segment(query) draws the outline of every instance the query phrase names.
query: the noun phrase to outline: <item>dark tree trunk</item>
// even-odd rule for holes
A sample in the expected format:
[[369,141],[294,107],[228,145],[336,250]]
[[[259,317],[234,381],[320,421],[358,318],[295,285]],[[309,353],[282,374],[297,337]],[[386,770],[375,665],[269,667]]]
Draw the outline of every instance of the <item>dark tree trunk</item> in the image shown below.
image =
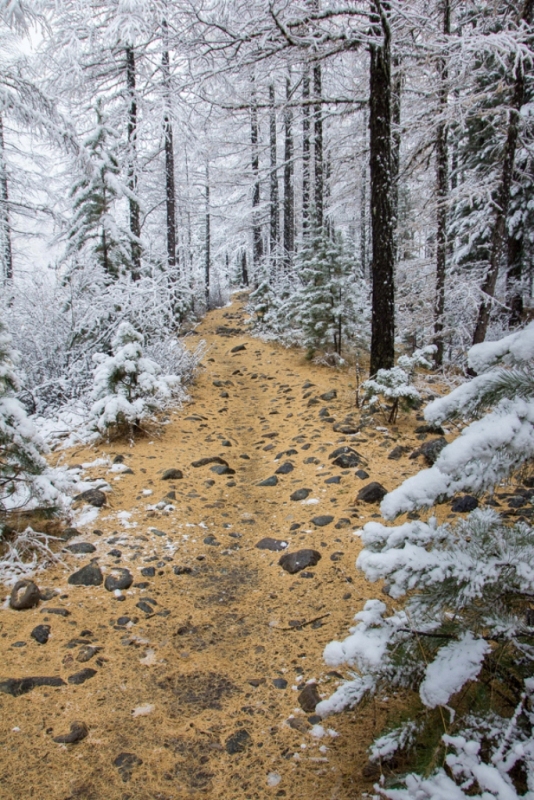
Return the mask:
[[521,284],[522,278],[523,240],[513,236],[508,236],[507,247],[507,303],[509,310],[508,324],[511,328],[515,327],[521,323],[523,319],[524,309],[523,296]]
[[[473,338],[473,344],[484,342],[489,324],[492,305],[506,234],[506,221],[508,213],[519,127],[520,110],[525,100],[525,78],[523,64],[519,63],[516,67],[514,89],[508,125],[507,137],[505,145],[501,178],[495,205],[495,212],[488,269],[481,287],[483,298],[479,307],[478,316]],[[526,0],[523,10],[522,19],[530,26],[534,5],[534,0]]]
[[392,144],[391,149],[392,179],[392,213],[394,233],[394,252],[395,264],[398,260],[398,245],[397,241],[398,221],[399,172],[400,168],[401,122],[401,104],[402,76],[400,66],[400,59],[398,56],[393,59],[394,76],[391,99],[391,138]]
[[205,201],[205,294],[206,310],[209,310],[210,304],[210,289],[211,267],[211,227],[210,204],[210,188],[209,165],[206,165]]
[[[284,115],[284,137],[285,141],[284,158],[284,204],[283,208],[284,228],[283,232],[284,244],[284,264],[287,270],[291,266],[294,250],[294,201],[293,178],[293,139],[292,126],[293,116],[289,107],[287,105]],[[291,96],[290,76],[286,78],[286,101],[289,103]]]
[[279,197],[278,184],[277,161],[277,137],[275,103],[275,88],[274,84],[270,84],[269,89],[270,113],[270,249],[272,256],[276,253],[279,241]]
[[372,258],[371,276],[372,280],[372,324],[370,374],[374,374],[380,369],[391,369],[394,364],[394,337],[395,333],[394,312],[394,233],[391,192],[392,188],[391,157],[391,73],[390,30],[385,10],[380,0],[374,0],[373,5],[375,12],[371,15],[372,31],[376,37],[370,48],[370,172],[371,194]]
[[138,280],[141,276],[140,218],[140,211],[139,204],[135,198],[137,191],[136,156],[137,122],[136,75],[135,53],[133,47],[129,46],[126,49],[126,78],[129,101],[128,120],[128,140],[129,152],[128,175],[128,187],[133,197],[129,198],[130,231],[132,236],[131,249],[131,272],[133,280]]
[[310,97],[310,78],[309,69],[306,65],[304,69],[302,88],[302,99],[303,103],[302,108],[302,218],[303,236],[305,237],[309,231],[310,221],[310,168],[311,146],[311,134],[310,111],[309,101]]
[[[449,190],[448,159],[448,128],[445,117],[447,112],[448,94],[448,69],[446,56],[442,56],[438,66],[440,83],[439,96],[439,108],[438,113],[440,118],[437,130],[436,147],[437,193],[436,270],[436,283],[434,317],[434,343],[437,348],[434,358],[436,367],[443,366],[444,350],[443,332],[444,324],[446,266],[448,246],[447,225],[447,206]],[[445,37],[450,36],[451,28],[451,19],[450,0],[443,0],[443,32]]]
[[5,147],[3,123],[3,119],[0,114],[0,240],[3,274],[4,280],[6,284],[11,284],[13,280],[13,262],[11,238],[11,230],[9,212],[9,192],[6,163],[5,154]]
[[249,281],[247,263],[247,255],[246,250],[243,250],[241,258],[241,264],[242,282],[244,286],[249,286]]
[[259,138],[258,115],[256,98],[255,79],[252,75],[251,84],[251,163],[253,179],[252,206],[253,261],[254,267],[258,268],[263,256],[263,244],[261,227],[261,223],[259,218],[260,194],[259,159]]
[[[162,64],[165,110],[163,123],[165,158],[166,209],[167,245],[167,259],[169,268],[174,269],[177,263],[176,211],[175,176],[174,158],[173,131],[171,119],[171,95],[169,50],[164,50],[162,57]],[[164,37],[167,38],[167,25],[164,20],[163,25]]]
[[314,187],[315,220],[317,231],[322,228],[324,220],[324,187],[323,164],[323,131],[322,108],[322,73],[320,64],[316,64],[313,69],[314,99]]

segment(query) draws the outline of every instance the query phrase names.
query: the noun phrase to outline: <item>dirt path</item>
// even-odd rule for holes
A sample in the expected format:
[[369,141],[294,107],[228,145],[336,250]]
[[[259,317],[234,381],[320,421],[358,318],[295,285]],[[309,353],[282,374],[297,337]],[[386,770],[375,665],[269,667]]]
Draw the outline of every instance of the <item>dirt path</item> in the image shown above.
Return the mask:
[[[242,307],[236,301],[231,308],[211,312],[197,331],[208,344],[203,370],[190,390],[191,402],[173,415],[157,439],[140,439],[133,448],[120,443],[66,453],[69,465],[105,460],[85,469],[88,477],[109,482],[108,506],[71,541],[94,544],[94,554],[65,555],[65,563],[36,576],[39,586],[56,590],[56,597],[28,611],[0,610],[0,680],[36,676],[62,677],[65,686],[40,686],[18,697],[0,693],[0,795],[1,799],[81,800],[178,800],[198,795],[229,800],[279,797],[349,800],[372,788],[361,776],[368,744],[388,713],[389,705],[378,700],[356,714],[347,714],[324,721],[339,735],[313,736],[313,713],[304,713],[296,700],[303,685],[314,678],[323,697],[329,695],[348,671],[328,673],[321,656],[326,642],[346,635],[351,618],[378,589],[365,583],[353,567],[360,544],[352,532],[379,509],[374,505],[353,504],[358,490],[372,479],[391,488],[418,466],[412,461],[386,459],[401,431],[369,430],[350,436],[333,430],[353,410],[349,375],[307,363],[302,353],[253,339],[242,332],[221,336],[221,325],[244,331]],[[129,569],[135,582],[119,599],[102,586],[69,586],[68,576],[94,558],[106,576],[114,566]],[[309,547],[322,555],[316,566],[291,576],[277,564],[282,553],[255,547],[264,536],[286,541],[290,552]],[[331,452],[346,443],[361,452],[368,480],[332,464]],[[88,737],[74,745],[56,744],[52,738],[67,732],[75,719],[88,726]],[[224,463],[192,467],[195,460],[216,456],[227,462],[232,472],[213,472]],[[29,634],[39,624],[51,626],[48,643],[39,645]],[[258,486],[284,463],[292,464],[273,486]],[[163,471],[172,467],[183,471],[183,479],[162,480]],[[80,684],[68,680],[84,669],[95,671]],[[304,502],[289,499],[298,488],[311,490]],[[338,396],[326,402],[320,396],[334,389]],[[117,454],[125,466],[113,466],[109,466]],[[319,516],[328,520],[323,527],[311,521]]]

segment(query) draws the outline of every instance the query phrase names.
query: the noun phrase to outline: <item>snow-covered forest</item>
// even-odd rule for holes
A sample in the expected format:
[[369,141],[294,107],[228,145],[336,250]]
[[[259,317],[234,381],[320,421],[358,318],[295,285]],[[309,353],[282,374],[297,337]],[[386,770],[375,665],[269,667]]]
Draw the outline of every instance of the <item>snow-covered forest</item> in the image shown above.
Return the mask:
[[[534,435],[534,0],[246,0],[0,0],[0,531],[6,530],[6,554],[25,573],[15,543],[8,538],[10,512],[46,507],[67,516],[75,486],[69,470],[48,465],[49,447],[120,437],[132,442],[145,421],[183,401],[203,355],[203,344],[184,346],[208,311],[226,306],[235,290],[246,290],[250,329],[263,340],[303,348],[309,361],[357,375],[356,403],[369,414],[385,409],[387,426],[424,401],[422,370],[442,394],[423,410],[429,433],[446,423],[457,426],[455,441],[443,441],[424,469],[379,499],[384,520],[407,515],[395,528],[373,520],[363,525],[357,568],[371,581],[384,581],[379,599],[367,600],[347,638],[325,647],[327,666],[349,665],[354,675],[316,707],[324,717],[388,692],[409,693],[403,721],[374,740],[370,763],[378,766],[375,797],[422,800],[534,798],[534,553],[532,516],[505,520],[492,507],[494,489],[514,480],[532,508]],[[458,510],[472,513],[450,524],[440,516],[439,505],[465,491],[475,505]],[[48,550],[47,537],[33,544]]]

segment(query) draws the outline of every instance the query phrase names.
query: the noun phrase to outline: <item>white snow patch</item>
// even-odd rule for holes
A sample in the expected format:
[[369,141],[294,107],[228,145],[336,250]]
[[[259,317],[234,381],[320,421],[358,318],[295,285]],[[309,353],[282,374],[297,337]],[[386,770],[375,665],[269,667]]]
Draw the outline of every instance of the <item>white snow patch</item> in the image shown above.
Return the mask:
[[459,691],[467,681],[475,679],[479,673],[484,657],[491,649],[488,643],[482,639],[476,639],[470,631],[464,634],[460,640],[451,642],[439,650],[433,662],[427,666],[424,679],[420,687],[420,696],[422,701],[427,707],[434,708],[439,705],[445,705],[453,694]]
[[141,716],[145,716],[151,714],[155,709],[155,705],[147,703],[136,707],[133,711],[132,714],[134,718]]

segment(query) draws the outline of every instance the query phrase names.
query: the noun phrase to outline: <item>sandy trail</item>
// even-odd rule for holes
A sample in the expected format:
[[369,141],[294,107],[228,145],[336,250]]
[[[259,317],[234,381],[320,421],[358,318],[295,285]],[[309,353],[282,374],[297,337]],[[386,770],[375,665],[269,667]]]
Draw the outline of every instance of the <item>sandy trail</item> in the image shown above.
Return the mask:
[[[85,472],[110,483],[107,507],[71,541],[92,543],[97,549],[92,555],[65,555],[64,563],[36,576],[40,587],[56,589],[56,597],[28,611],[0,611],[0,679],[42,676],[61,676],[66,685],[38,687],[18,697],[0,694],[0,798],[12,800],[179,800],[197,795],[231,800],[278,797],[352,800],[373,786],[360,775],[370,741],[392,710],[378,699],[361,711],[326,720],[338,735],[313,736],[314,715],[304,713],[296,700],[303,685],[314,678],[323,697],[329,695],[348,671],[330,672],[321,659],[326,642],[346,635],[352,617],[379,589],[366,583],[353,567],[360,545],[353,531],[378,511],[377,506],[353,503],[359,488],[374,479],[391,489],[419,467],[415,461],[386,459],[397,438],[415,443],[412,420],[389,432],[370,429],[356,435],[337,434],[332,428],[354,410],[349,374],[306,363],[302,352],[259,341],[245,334],[243,309],[237,299],[232,307],[211,312],[196,331],[209,345],[201,372],[190,391],[191,401],[172,415],[157,437],[139,439],[133,448],[121,442],[66,453],[69,465],[108,458]],[[71,586],[67,577],[95,557],[105,576],[115,566],[130,569],[135,581],[121,602],[102,586]],[[291,576],[277,564],[281,553],[255,547],[264,536],[288,541],[288,552],[311,547],[323,556],[315,567]],[[351,444],[362,454],[368,480],[333,465],[330,453],[342,444]],[[89,727],[89,736],[75,746],[55,743],[52,738],[67,732],[75,719]],[[192,467],[194,460],[217,455],[236,473],[216,474],[212,466]],[[29,635],[38,623],[51,625],[51,638],[42,646]],[[294,467],[273,486],[258,486],[286,461]],[[109,460],[121,454],[129,472],[112,472]],[[67,679],[85,668],[95,672],[80,685]],[[164,469],[182,469],[183,479],[161,480]],[[305,501],[292,501],[289,496],[300,487],[312,490]],[[172,508],[149,510],[170,492]],[[310,521],[319,515],[334,518],[322,528]],[[82,661],[88,646],[99,648],[89,661]],[[241,331],[230,336],[220,335],[221,325]],[[332,389],[338,396],[327,402],[319,398]]]

